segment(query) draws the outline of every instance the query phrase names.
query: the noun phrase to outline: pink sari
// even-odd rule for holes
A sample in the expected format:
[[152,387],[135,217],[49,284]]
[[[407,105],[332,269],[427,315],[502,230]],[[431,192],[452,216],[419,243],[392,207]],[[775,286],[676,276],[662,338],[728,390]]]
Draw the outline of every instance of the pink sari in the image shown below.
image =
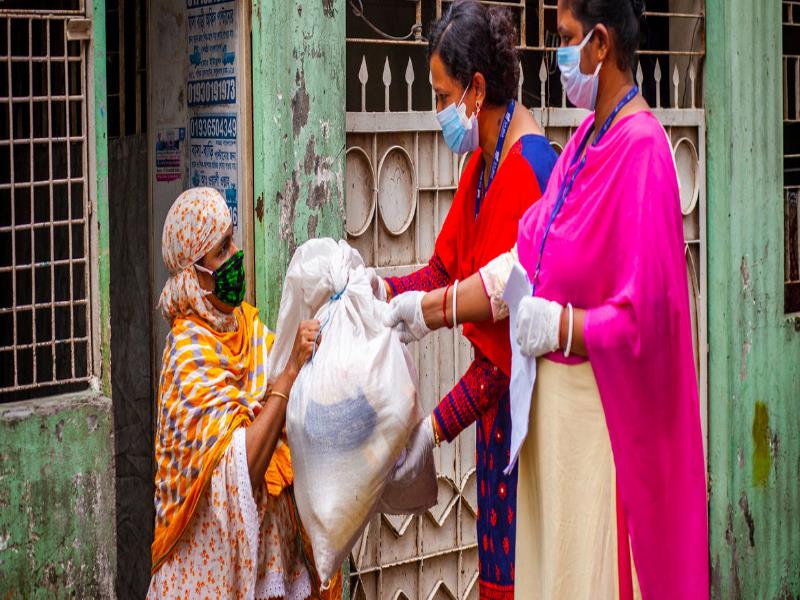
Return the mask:
[[[629,531],[632,553],[644,599],[708,598],[708,544],[706,490],[696,375],[692,348],[688,290],[677,177],[668,140],[658,120],[648,111],[621,117],[596,146],[588,146],[586,162],[549,233],[544,252],[536,295],[587,310],[584,332],[590,360],[602,401],[616,468],[621,514]],[[579,128],[560,157],[542,199],[528,210],[520,223],[518,238],[519,259],[529,273],[534,273],[543,234],[563,179],[572,172],[571,157],[593,123],[593,114]],[[561,362],[576,362],[556,352],[546,358]]]

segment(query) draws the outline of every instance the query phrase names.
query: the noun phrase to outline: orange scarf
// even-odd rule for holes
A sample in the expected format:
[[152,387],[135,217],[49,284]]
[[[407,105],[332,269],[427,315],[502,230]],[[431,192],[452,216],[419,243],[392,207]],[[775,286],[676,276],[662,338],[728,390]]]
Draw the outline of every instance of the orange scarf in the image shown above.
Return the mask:
[[[232,332],[213,332],[207,323],[194,315],[175,319],[164,350],[159,391],[158,432],[156,442],[156,512],[155,537],[152,547],[152,573],[156,572],[173,548],[188,524],[217,465],[227,449],[236,428],[249,425],[258,413],[267,388],[268,354],[274,337],[259,320],[257,309],[245,303],[234,312],[238,327]],[[278,444],[265,476],[268,492],[275,497],[292,483],[291,456],[284,439]]]

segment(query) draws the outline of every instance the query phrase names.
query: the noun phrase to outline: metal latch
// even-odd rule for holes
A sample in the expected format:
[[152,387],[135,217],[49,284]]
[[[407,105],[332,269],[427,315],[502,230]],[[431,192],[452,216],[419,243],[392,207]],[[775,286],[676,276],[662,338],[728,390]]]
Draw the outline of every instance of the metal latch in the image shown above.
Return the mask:
[[92,20],[87,18],[77,18],[68,20],[66,26],[66,34],[67,40],[74,41],[90,40],[92,36]]

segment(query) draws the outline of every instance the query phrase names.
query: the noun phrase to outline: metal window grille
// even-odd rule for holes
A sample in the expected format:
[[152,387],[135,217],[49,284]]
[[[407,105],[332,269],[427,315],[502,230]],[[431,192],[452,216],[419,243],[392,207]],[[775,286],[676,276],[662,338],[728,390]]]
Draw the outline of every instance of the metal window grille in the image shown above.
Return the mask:
[[82,18],[83,2],[50,2],[46,12],[0,10],[0,402],[84,387],[94,374],[93,324],[91,306],[92,273],[90,252],[92,215],[88,183],[86,41],[73,39],[86,33],[87,20]]
[[800,312],[800,240],[798,220],[798,201],[800,197],[800,0],[784,0],[782,5],[783,11],[783,75],[784,91],[783,102],[784,156],[785,276],[784,295],[786,313]]
[[[433,111],[435,103],[430,84],[425,38],[432,20],[442,15],[450,2],[439,0],[348,0],[346,64],[347,147],[345,173],[345,211],[348,240],[382,275],[398,275],[419,268],[433,253],[435,238],[450,207],[466,159],[455,156],[444,144]],[[440,502],[423,516],[407,517],[380,515],[373,519],[353,549],[351,565],[351,597],[358,599],[387,598],[478,598],[476,519],[475,428],[468,428],[453,442],[435,450]],[[695,353],[705,414],[706,337],[705,332],[705,115],[702,105],[702,67],[705,54],[703,0],[648,0],[644,39],[634,65],[634,77],[670,137],[680,181]],[[508,6],[516,20],[522,78],[516,95],[537,117],[558,152],[587,114],[571,107],[562,89],[555,60],[557,0],[491,0],[484,4]],[[469,343],[455,332],[439,331],[417,344],[414,350],[419,372],[420,395],[428,411],[450,389],[472,359]]]
[[2,6],[3,12],[10,11],[45,12],[52,14],[80,13],[84,12],[84,6],[85,0],[5,0]]
[[147,49],[146,39],[147,31],[147,3],[140,0],[106,0],[106,11],[107,61],[107,88],[109,137],[114,138],[140,134],[146,132],[147,120],[147,83],[146,79]]

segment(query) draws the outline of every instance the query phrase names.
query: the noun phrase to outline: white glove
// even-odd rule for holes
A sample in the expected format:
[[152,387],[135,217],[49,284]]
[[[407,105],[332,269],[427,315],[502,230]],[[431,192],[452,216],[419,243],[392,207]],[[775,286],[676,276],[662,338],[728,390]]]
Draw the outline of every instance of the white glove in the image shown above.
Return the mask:
[[386,287],[383,279],[379,276],[374,268],[368,268],[366,271],[372,290],[374,297],[380,301],[386,302],[387,298]]
[[428,461],[432,457],[431,453],[434,445],[434,434],[430,414],[418,424],[412,433],[404,451],[395,466],[390,480],[394,483],[414,481],[422,472]]
[[559,337],[560,321],[563,308],[560,304],[537,297],[530,296],[522,299],[517,312],[516,323],[516,340],[520,347],[522,354],[529,357],[536,357],[559,350]]
[[419,340],[424,337],[431,331],[425,322],[422,310],[422,302],[425,292],[419,291],[409,291],[394,297],[389,304],[390,310],[385,313],[384,320],[384,325],[396,329],[402,342],[407,344]]

